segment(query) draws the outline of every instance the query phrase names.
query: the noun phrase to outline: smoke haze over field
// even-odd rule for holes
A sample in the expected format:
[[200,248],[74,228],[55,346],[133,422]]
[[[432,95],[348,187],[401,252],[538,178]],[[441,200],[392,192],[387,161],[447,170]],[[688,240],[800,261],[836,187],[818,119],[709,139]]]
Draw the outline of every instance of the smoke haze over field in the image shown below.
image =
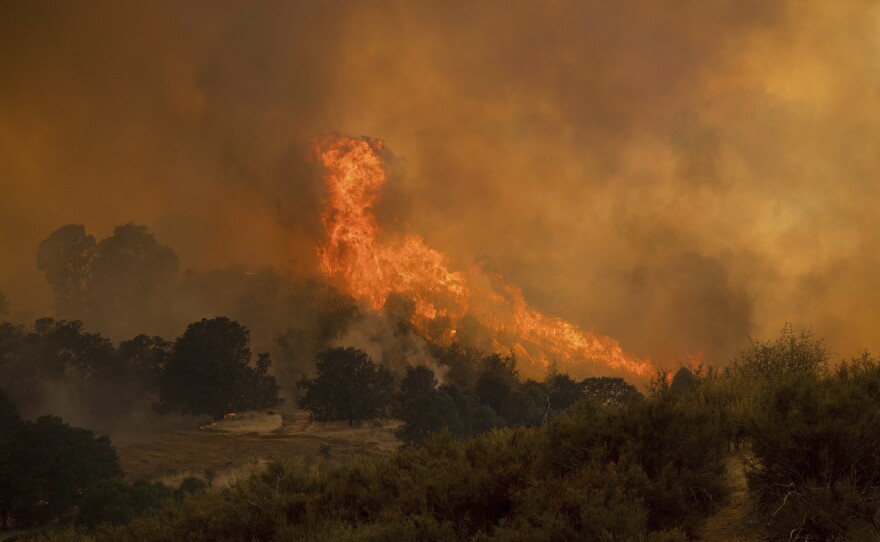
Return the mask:
[[238,263],[250,269],[269,265],[299,275],[315,272],[322,233],[322,184],[308,150],[316,134],[336,132],[382,138],[397,158],[377,215],[385,230],[414,232],[448,255],[453,270],[477,264],[522,288],[530,305],[618,339],[625,351],[662,360],[702,350],[709,362],[724,362],[744,345],[747,333],[766,338],[787,322],[810,327],[841,355],[879,347],[880,306],[877,199],[880,152],[880,8],[868,2],[685,1],[661,4],[638,1],[440,2],[306,0],[298,2],[104,3],[5,2],[0,10],[0,285],[15,321],[51,313],[51,295],[35,265],[36,246],[62,224],[79,223],[100,239],[127,221],[150,225],[160,242],[176,249],[184,268],[207,269]]

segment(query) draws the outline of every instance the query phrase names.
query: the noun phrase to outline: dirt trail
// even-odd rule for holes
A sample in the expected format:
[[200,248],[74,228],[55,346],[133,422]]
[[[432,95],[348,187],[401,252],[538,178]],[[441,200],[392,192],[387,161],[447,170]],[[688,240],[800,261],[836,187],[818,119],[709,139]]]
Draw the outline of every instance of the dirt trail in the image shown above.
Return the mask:
[[751,503],[749,497],[744,468],[744,462],[749,454],[744,451],[739,452],[728,457],[726,467],[732,491],[728,503],[716,513],[707,519],[699,539],[708,542],[759,542],[763,539],[757,533],[756,526],[748,519],[748,514]]

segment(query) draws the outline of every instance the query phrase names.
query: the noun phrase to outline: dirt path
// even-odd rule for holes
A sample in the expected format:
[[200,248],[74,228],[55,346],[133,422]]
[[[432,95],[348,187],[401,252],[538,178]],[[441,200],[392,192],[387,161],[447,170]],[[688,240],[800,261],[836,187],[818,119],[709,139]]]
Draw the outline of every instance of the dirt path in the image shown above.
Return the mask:
[[744,470],[744,462],[748,452],[740,451],[728,458],[726,467],[732,490],[728,504],[708,519],[702,531],[700,539],[707,542],[759,542],[763,539],[756,532],[756,527],[750,523],[748,516],[750,502]]

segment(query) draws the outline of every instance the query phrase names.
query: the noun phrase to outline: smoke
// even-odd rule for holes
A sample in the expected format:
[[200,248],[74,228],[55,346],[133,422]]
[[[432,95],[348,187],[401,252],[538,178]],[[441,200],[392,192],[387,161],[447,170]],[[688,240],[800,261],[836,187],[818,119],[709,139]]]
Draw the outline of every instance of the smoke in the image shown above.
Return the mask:
[[367,353],[371,359],[381,363],[387,368],[399,376],[403,375],[407,367],[418,366],[425,366],[431,369],[441,383],[448,368],[439,364],[430,353],[427,342],[402,321],[394,322],[386,314],[374,311],[365,311],[341,333],[333,346],[357,348]]
[[661,361],[701,350],[709,362],[724,362],[745,344],[747,333],[767,337],[787,322],[810,326],[841,354],[879,348],[880,300],[874,277],[880,217],[873,208],[880,171],[879,9],[863,2],[683,1],[665,5],[638,1],[464,2],[381,0],[358,3],[312,0],[300,2],[88,4],[6,3],[0,9],[0,287],[17,322],[51,313],[51,295],[34,265],[37,243],[62,224],[81,223],[99,239],[126,222],[146,224],[196,272],[235,263],[301,276],[315,270],[323,193],[307,144],[315,134],[334,132],[381,137],[398,158],[377,213],[385,229],[414,232],[450,256],[450,268],[466,269],[475,264],[519,286],[532,306],[620,340],[625,351]]

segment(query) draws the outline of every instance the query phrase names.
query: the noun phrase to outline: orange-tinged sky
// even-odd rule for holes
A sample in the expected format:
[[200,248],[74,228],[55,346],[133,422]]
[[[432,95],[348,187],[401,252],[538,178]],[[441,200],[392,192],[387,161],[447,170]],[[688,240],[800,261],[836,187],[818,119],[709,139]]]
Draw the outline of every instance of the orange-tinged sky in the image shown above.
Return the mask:
[[233,262],[306,270],[316,267],[315,246],[321,241],[321,183],[307,157],[309,138],[330,131],[383,138],[394,155],[393,173],[376,214],[387,230],[414,232],[448,255],[454,270],[477,264],[521,287],[532,306],[619,339],[625,350],[657,359],[702,349],[710,361],[724,362],[744,344],[747,333],[766,338],[787,322],[810,326],[843,356],[880,347],[878,176],[880,169],[880,8],[873,2],[691,0],[671,3],[585,1],[506,2],[392,1],[350,2],[311,0],[296,2],[3,3],[0,12],[0,289],[10,298],[14,317],[29,318],[50,311],[51,300],[33,263],[37,243],[58,226],[75,221],[100,238],[128,220],[151,225],[161,240],[178,250],[185,266],[203,268]]

